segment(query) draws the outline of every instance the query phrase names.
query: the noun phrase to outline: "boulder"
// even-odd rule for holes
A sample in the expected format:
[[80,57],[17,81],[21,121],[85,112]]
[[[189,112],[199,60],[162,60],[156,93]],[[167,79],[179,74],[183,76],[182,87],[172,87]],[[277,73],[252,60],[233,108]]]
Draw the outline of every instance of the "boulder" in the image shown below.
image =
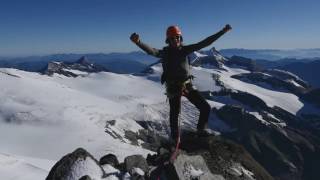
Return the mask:
[[108,154],[106,155],[101,158],[100,157],[99,164],[102,165],[108,164],[114,167],[118,167],[119,166],[119,162],[117,158],[114,154]]
[[45,180],[78,180],[81,178],[85,178],[100,179],[104,177],[105,176],[105,172],[104,171],[95,158],[85,150],[81,148],[78,148],[73,152],[63,157],[53,166]]
[[82,177],[78,180],[93,180],[89,177],[91,176],[86,175]]
[[135,168],[139,168],[144,172],[148,172],[148,165],[146,159],[141,155],[134,155],[126,157],[124,161],[125,169],[128,172],[133,172],[131,171]]
[[187,179],[212,180],[224,180],[225,178],[221,175],[216,175],[212,174],[207,166],[205,161],[202,156],[198,155],[188,156],[190,155],[180,154],[174,162],[173,165],[174,168],[176,173],[177,179]]

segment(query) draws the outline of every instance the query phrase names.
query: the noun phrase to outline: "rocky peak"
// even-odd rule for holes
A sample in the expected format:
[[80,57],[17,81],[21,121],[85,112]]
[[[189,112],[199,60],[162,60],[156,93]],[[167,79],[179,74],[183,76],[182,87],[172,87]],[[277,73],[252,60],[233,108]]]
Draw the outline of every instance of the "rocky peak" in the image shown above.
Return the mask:
[[78,60],[75,62],[83,65],[92,65],[92,62],[91,64],[86,56],[83,56]]
[[87,58],[88,57],[83,56],[78,60],[74,62],[65,62],[53,61],[48,63],[47,67],[43,72],[43,73],[48,75],[59,74],[69,77],[74,77],[86,75],[89,73],[95,73],[104,71],[108,71],[107,69],[102,66],[91,63]]
[[206,67],[211,66],[219,68],[222,68],[224,63],[227,61],[228,61],[228,59],[224,57],[214,48],[211,49],[211,50],[203,52],[195,52],[189,55],[189,56],[191,60],[191,64],[194,66],[201,66]]
[[227,61],[229,60],[226,58],[217,50],[216,49],[215,47],[214,47],[210,49],[208,55],[216,57],[216,59],[217,59],[222,62]]

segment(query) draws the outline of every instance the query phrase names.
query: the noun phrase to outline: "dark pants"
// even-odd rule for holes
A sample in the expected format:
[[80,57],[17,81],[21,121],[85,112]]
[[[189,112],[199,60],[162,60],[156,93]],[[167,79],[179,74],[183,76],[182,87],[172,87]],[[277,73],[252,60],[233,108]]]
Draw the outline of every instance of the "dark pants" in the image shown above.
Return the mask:
[[[183,94],[192,104],[196,106],[196,107],[200,112],[199,120],[197,125],[197,129],[199,130],[203,130],[204,129],[206,124],[207,124],[210,111],[211,108],[207,101],[203,98],[197,90],[192,90],[187,93]],[[181,101],[182,93],[181,95],[177,95],[169,99],[170,109],[170,119],[171,137],[176,140],[180,133],[179,130],[179,119],[178,117],[180,112],[181,106]]]

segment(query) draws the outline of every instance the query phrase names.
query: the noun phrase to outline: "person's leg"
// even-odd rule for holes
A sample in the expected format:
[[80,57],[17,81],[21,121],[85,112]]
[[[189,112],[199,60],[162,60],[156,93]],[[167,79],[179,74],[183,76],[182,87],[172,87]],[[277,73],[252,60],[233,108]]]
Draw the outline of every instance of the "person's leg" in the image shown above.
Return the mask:
[[197,130],[200,131],[204,129],[208,121],[209,116],[211,107],[210,106],[207,101],[203,98],[197,90],[192,90],[187,93],[189,94],[186,94],[186,98],[199,109],[200,113],[199,119],[197,127]]
[[170,109],[170,119],[171,137],[174,141],[175,140],[178,138],[179,134],[179,116],[181,105],[181,96],[178,96],[178,95],[169,99]]

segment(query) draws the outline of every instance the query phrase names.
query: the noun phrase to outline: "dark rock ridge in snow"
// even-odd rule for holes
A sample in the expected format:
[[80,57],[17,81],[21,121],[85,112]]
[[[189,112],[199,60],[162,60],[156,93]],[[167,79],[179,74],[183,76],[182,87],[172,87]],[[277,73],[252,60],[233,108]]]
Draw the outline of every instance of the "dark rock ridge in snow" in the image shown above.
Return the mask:
[[76,77],[80,75],[84,75],[86,73],[95,73],[104,71],[108,71],[107,69],[99,65],[98,65],[91,63],[85,56],[74,62],[56,62],[58,61],[49,62],[47,67],[43,71],[43,73],[48,75],[52,75],[55,73],[63,75],[69,77]]
[[[113,163],[118,161],[115,156],[110,154],[100,159],[100,164],[87,152],[81,148],[62,158],[51,170],[46,180],[60,179],[67,180],[77,180],[80,178],[89,178],[98,180],[117,179],[121,179],[126,178],[139,180],[146,179],[155,180],[162,179],[160,180],[182,179],[191,180],[195,179],[204,180],[222,180],[226,179],[241,180],[250,180],[257,179],[266,180],[273,179],[263,167],[256,162],[244,148],[232,142],[220,137],[210,136],[201,138],[197,138],[193,132],[188,131],[184,131],[181,141],[181,150],[173,163],[169,163],[170,154],[170,143],[166,141],[162,145],[158,147],[157,153],[153,155],[149,154],[146,159],[139,155],[134,155],[126,157],[122,163]],[[93,159],[93,163],[83,163]],[[106,157],[112,157],[111,160],[106,160]]]
[[296,75],[288,71],[286,71],[278,69],[268,69],[264,71],[262,71],[269,74],[279,79],[287,81],[289,80],[293,80],[299,84],[301,86],[305,88],[309,88],[310,86],[307,82],[303,80]]
[[229,61],[226,62],[226,65],[231,66],[237,66],[242,67],[250,71],[258,71],[262,69],[262,68],[257,65],[255,61],[251,59],[238,56],[232,56]]
[[318,175],[314,167],[317,161],[320,161],[319,150],[320,150],[319,117],[298,117],[278,107],[269,107],[259,98],[244,92],[227,91],[216,93],[212,96],[207,98],[215,99],[219,96],[228,96],[233,99],[241,102],[240,105],[226,105],[219,109],[215,110],[217,117],[227,123],[233,131],[223,133],[222,136],[235,141],[245,146],[252,156],[275,177],[283,179],[317,179]]
[[[226,105],[217,111],[217,116],[236,130],[232,132],[223,134],[224,136],[232,139],[245,146],[252,156],[275,177],[282,179],[315,179],[318,177],[318,173],[314,167],[316,162],[320,162],[320,155],[319,136],[316,136],[309,131],[303,124],[295,119],[295,117],[280,111],[277,113],[273,113],[277,117],[270,116],[270,114],[266,112],[265,117],[257,117],[244,110],[243,107]],[[283,127],[280,126],[275,123],[278,119],[282,119],[287,125]],[[266,122],[261,122],[262,118]],[[278,111],[275,108],[274,111]]]
[[[237,106],[231,104],[215,110],[217,117],[227,123],[233,130],[232,132],[226,132],[222,134],[226,138],[231,139],[243,145],[257,161],[265,167],[272,176],[282,179],[318,179],[318,173],[314,167],[316,163],[320,161],[320,123],[320,119],[318,115],[304,115],[298,116],[290,113],[279,107],[270,107],[261,99],[249,93],[228,89],[220,79],[219,76],[212,76],[218,86],[222,86],[222,90],[215,92],[211,92],[209,97],[207,93],[203,92],[205,96],[209,99],[217,101],[220,97],[224,97],[238,101]],[[311,102],[316,103],[320,96],[317,89],[310,91],[310,86],[302,80],[287,72],[275,70],[268,70],[268,74],[260,72],[253,72],[246,74],[241,74],[233,75],[232,77],[251,83],[259,81],[288,90]],[[295,84],[299,84],[298,88],[294,85],[288,79],[295,81]],[[273,90],[278,89],[273,87]]]
[[196,66],[205,65],[203,64],[207,65],[216,66],[214,67],[222,68],[223,62],[222,62],[215,57],[213,56],[206,56],[204,57],[200,57],[191,64],[194,66]]
[[228,62],[228,59],[222,56],[219,51],[218,51],[214,48],[211,49],[211,50],[204,52],[199,52],[201,53],[196,52],[192,53],[188,56],[192,65],[195,66],[205,66],[203,65],[210,66],[214,66],[218,68],[222,68],[222,65],[227,62]]
[[284,76],[273,76],[268,73],[273,71],[269,70],[268,71],[262,72],[255,72],[240,74],[234,75],[230,77],[232,77],[249,83],[258,85],[263,87],[267,89],[282,91],[288,91],[292,93],[297,95],[301,95],[309,91],[310,86],[305,82],[298,79],[287,77],[289,78],[284,78]]
[[296,74],[300,77],[307,81],[315,87],[319,88],[320,86],[320,78],[314,78],[320,76],[319,70],[320,68],[320,58],[315,59],[307,60],[309,59],[303,59],[298,62],[288,63],[284,65],[280,65],[275,68],[281,69],[292,72]]

